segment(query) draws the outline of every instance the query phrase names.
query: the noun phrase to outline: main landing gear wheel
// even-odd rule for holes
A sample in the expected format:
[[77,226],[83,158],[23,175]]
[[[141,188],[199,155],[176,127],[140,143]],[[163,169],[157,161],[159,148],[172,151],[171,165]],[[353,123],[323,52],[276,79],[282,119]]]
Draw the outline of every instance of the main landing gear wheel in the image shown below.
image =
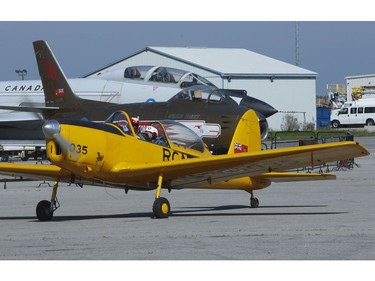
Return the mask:
[[36,208],[36,214],[37,218],[41,221],[48,221],[52,219],[54,211],[58,209],[60,205],[58,201],[56,196],[57,194],[58,185],[59,181],[55,181],[54,186],[52,192],[51,201],[44,200],[39,202]]
[[250,199],[250,207],[253,208],[258,208],[259,206],[259,202],[258,198],[254,197],[253,191],[252,190],[250,191],[249,192],[251,196]]
[[170,214],[170,205],[167,199],[162,197],[158,197],[160,198],[155,199],[153,206],[153,213],[156,218],[168,218],[168,217]]
[[254,197],[253,197],[251,198],[250,199],[250,204],[251,208],[258,208],[259,206],[259,202],[258,198]]
[[51,204],[49,201],[45,200],[39,202],[36,208],[36,214],[37,218],[41,221],[48,221],[52,219],[54,210],[51,208]]

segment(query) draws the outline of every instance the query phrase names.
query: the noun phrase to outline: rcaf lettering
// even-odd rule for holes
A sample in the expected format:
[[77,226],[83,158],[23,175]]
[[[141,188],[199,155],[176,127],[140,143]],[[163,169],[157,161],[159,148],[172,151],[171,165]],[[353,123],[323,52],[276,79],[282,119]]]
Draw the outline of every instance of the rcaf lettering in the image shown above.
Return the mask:
[[173,151],[170,150],[165,148],[163,148],[163,161],[169,161],[180,160],[184,159],[191,158],[191,156],[185,153],[180,152],[176,151],[171,152]]
[[201,115],[199,114],[169,114],[168,117],[168,119],[175,119],[173,120],[180,119],[189,119],[196,120],[201,118]]
[[199,114],[185,114],[185,118],[183,119],[194,119],[192,120],[200,119],[201,117],[201,115]]
[[36,92],[40,91],[41,92],[43,91],[43,87],[40,85],[34,85],[36,86],[30,85],[20,85],[11,86],[13,85],[9,85],[5,87],[5,91],[8,92]]

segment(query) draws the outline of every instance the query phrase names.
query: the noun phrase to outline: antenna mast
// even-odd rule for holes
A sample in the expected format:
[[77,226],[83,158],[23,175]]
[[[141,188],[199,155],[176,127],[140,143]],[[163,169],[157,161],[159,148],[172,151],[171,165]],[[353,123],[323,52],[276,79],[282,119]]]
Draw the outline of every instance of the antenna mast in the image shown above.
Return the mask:
[[295,60],[296,60],[295,62],[296,66],[299,66],[299,29],[298,22],[296,22],[295,25]]

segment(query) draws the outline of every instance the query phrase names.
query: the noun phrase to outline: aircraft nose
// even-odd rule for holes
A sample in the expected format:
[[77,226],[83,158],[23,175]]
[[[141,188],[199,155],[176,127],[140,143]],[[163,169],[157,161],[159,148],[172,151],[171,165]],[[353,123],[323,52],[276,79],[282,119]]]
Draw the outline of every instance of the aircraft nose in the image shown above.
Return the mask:
[[261,137],[262,141],[266,139],[268,135],[269,131],[269,127],[268,122],[265,116],[258,112],[256,112],[256,113],[258,117],[260,127]]
[[255,98],[248,96],[246,96],[241,100],[240,105],[256,111],[257,112],[261,113],[265,118],[269,117],[278,112],[274,107],[265,102]]
[[54,135],[60,132],[60,125],[58,121],[54,120],[50,120],[46,122],[45,122],[42,128],[44,134],[47,139],[50,139],[54,138]]

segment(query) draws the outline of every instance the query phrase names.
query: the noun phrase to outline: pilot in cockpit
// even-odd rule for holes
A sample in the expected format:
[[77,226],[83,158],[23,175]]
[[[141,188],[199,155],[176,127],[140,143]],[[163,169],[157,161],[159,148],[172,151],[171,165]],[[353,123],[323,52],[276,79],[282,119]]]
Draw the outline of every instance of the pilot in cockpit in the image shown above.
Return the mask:
[[145,140],[151,141],[152,143],[164,146],[168,146],[167,142],[166,141],[162,136],[158,136],[159,134],[158,130],[154,127],[151,125],[150,125],[146,127],[144,133],[145,131]]
[[176,81],[173,75],[167,71],[167,69],[163,67],[160,67],[153,73],[150,80],[153,81],[169,83],[176,83]]
[[139,78],[141,77],[141,73],[139,71],[136,67],[130,67],[126,68],[124,76],[127,78],[132,78],[130,79]]
[[201,100],[202,98],[202,92],[199,90],[197,90],[193,92],[192,95],[193,100]]

